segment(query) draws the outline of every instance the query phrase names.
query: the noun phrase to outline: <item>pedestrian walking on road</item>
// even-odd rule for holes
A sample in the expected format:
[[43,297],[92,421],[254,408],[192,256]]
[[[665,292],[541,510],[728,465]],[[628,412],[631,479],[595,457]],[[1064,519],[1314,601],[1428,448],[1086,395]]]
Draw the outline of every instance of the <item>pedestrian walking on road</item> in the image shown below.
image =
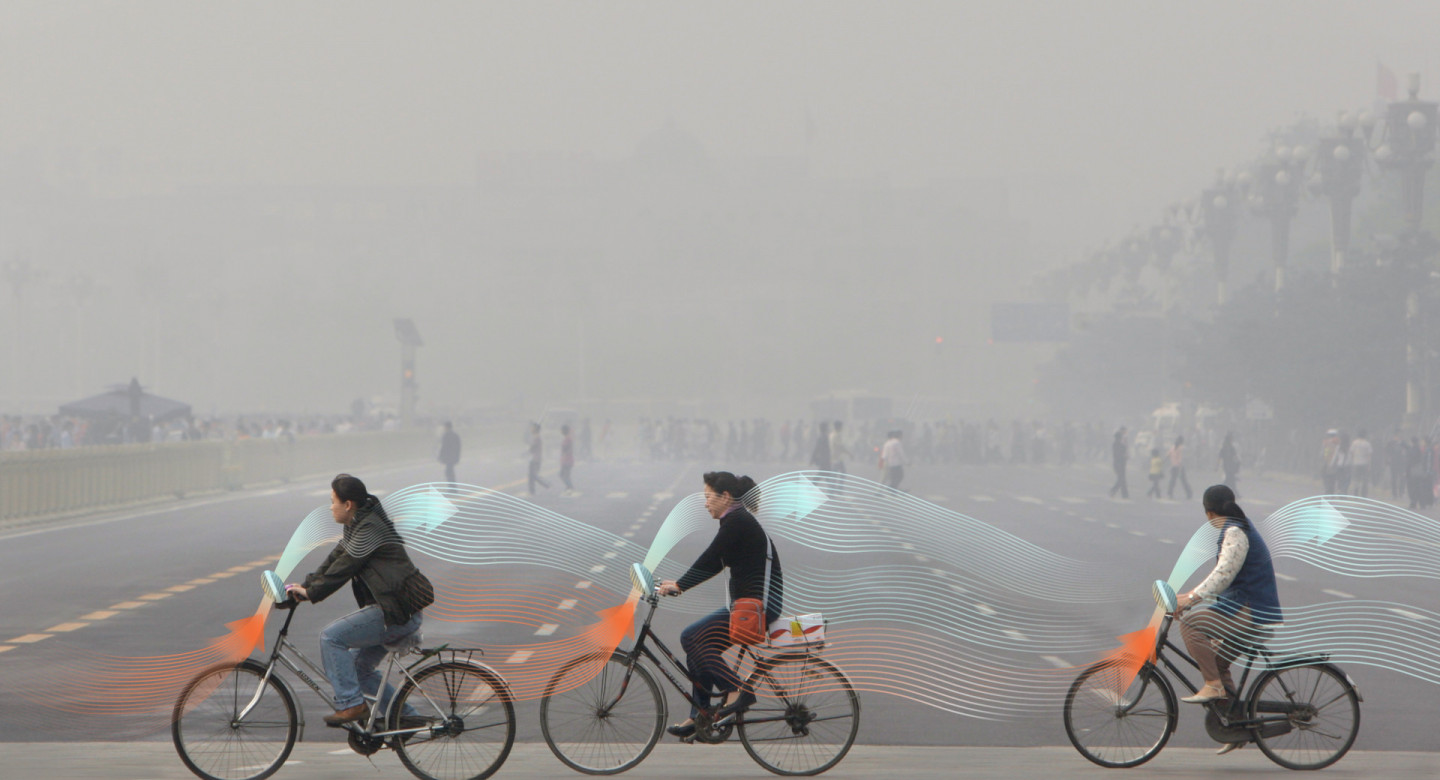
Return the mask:
[[1149,469],[1149,477],[1150,485],[1146,495],[1159,500],[1162,496],[1160,485],[1164,476],[1164,459],[1161,452],[1158,448],[1152,448]]
[[842,422],[837,419],[833,424],[829,439],[831,462],[831,470],[840,473],[846,473],[846,462],[850,454],[848,448],[845,444],[842,429]]
[[829,426],[828,422],[821,421],[819,425],[818,431],[810,460],[810,464],[814,465],[819,471],[829,471],[831,467],[831,458]]
[[452,423],[448,421],[444,423],[444,432],[441,439],[438,461],[445,466],[446,481],[452,483],[456,482],[455,467],[461,457],[461,439],[453,429]]
[[1224,475],[1223,483],[1234,491],[1238,491],[1238,474],[1241,463],[1237,447],[1234,442],[1233,433],[1227,432],[1218,454],[1218,463]]
[[904,476],[904,466],[906,462],[906,457],[902,442],[903,432],[898,429],[889,432],[887,439],[881,450],[880,461],[880,467],[884,476],[884,484],[897,491]]
[[543,457],[543,443],[541,433],[541,427],[539,423],[531,423],[529,451],[530,457],[528,469],[528,493],[534,496],[536,482],[546,489],[550,487],[549,483],[538,475]]
[[1184,436],[1177,436],[1173,445],[1169,452],[1170,470],[1170,479],[1167,492],[1169,499],[1174,500],[1175,487],[1177,479],[1184,488],[1187,502],[1193,497],[1193,492],[1186,476],[1184,460]]
[[564,496],[574,494],[574,489],[570,476],[575,462],[574,441],[569,424],[561,427],[562,438],[560,456],[560,468],[559,475],[565,486]]
[[1118,492],[1121,498],[1128,500],[1128,487],[1126,479],[1126,467],[1128,459],[1128,443],[1126,439],[1127,428],[1122,426],[1115,432],[1112,444],[1112,465],[1117,479],[1109,492],[1109,497],[1114,498]]

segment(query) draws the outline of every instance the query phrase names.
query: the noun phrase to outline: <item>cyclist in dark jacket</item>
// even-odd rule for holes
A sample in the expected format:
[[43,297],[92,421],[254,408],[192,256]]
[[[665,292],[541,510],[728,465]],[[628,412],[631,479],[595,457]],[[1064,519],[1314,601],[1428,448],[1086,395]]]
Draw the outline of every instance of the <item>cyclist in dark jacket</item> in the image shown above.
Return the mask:
[[[779,560],[764,530],[743,501],[756,506],[755,481],[747,476],[737,477],[729,472],[709,472],[704,475],[706,509],[721,525],[711,543],[686,573],[677,580],[662,581],[658,586],[663,595],[677,595],[711,578],[726,568],[730,570],[729,594],[731,602],[742,597],[763,600],[767,625],[779,617],[783,600],[783,577]],[[700,708],[709,707],[712,686],[727,698],[716,719],[746,710],[756,700],[753,692],[743,690],[741,681],[721,654],[732,645],[729,632],[730,608],[724,607],[698,620],[682,632],[681,641],[692,681],[694,706],[689,720],[669,727],[668,732],[676,736],[687,737],[695,732],[694,718]]]
[[[381,681],[376,668],[385,654],[384,645],[399,641],[420,629],[423,608],[434,600],[431,585],[410,560],[399,535],[376,497],[368,493],[362,480],[343,473],[332,480],[332,517],[345,526],[342,539],[319,567],[298,586],[287,586],[290,593],[300,600],[322,601],[349,581],[359,609],[329,624],[321,633],[322,660],[335,692],[336,714],[324,717],[327,725],[336,726],[370,717],[363,693],[375,694]],[[382,710],[394,692],[389,685],[381,698]]]

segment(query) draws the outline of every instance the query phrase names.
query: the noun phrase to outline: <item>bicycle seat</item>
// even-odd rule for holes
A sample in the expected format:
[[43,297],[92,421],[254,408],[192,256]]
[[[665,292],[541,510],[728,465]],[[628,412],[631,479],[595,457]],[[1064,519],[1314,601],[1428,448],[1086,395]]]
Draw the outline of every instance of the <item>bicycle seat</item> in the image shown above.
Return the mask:
[[388,652],[399,654],[407,653],[419,647],[422,641],[421,632],[418,630],[399,639],[392,643],[383,644],[384,649]]

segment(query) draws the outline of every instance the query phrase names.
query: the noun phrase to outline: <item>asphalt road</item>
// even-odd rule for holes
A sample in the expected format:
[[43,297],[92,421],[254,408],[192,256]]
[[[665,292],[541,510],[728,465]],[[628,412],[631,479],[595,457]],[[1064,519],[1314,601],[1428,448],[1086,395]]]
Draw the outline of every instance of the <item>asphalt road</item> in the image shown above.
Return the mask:
[[[32,693],[0,697],[0,741],[14,743],[3,755],[34,743],[77,742],[41,748],[82,758],[94,749],[78,743],[166,740],[164,713],[137,713],[120,706],[66,713],[33,701],[36,683],[59,675],[109,684],[105,664],[112,659],[170,656],[203,647],[226,632],[225,623],[252,613],[260,596],[259,571],[271,567],[300,519],[329,500],[325,480],[296,484],[79,519],[0,535],[0,591],[6,595],[0,624],[0,666],[0,690]],[[1134,572],[1135,600],[1098,606],[1084,617],[1100,630],[1120,634],[1139,628],[1150,615],[1149,582],[1167,575],[1186,539],[1204,519],[1198,503],[1208,475],[1192,474],[1192,501],[1108,500],[1109,469],[1098,463],[1066,467],[917,465],[910,469],[904,487],[918,497],[986,522],[1040,546],[1108,569]],[[676,500],[701,488],[700,473],[725,464],[653,462],[582,463],[575,469],[578,496],[562,496],[555,486],[535,497],[536,504],[645,545]],[[1016,720],[987,721],[955,715],[884,693],[866,692],[860,746],[1030,747],[1067,745],[1059,712]],[[1365,698],[1358,751],[1440,751],[1440,736],[1433,727],[1435,687],[1393,671],[1347,666]],[[1425,606],[1440,602],[1437,580],[1356,580],[1285,560],[1278,567],[1283,604],[1333,601],[1342,596],[1384,599]],[[505,621],[475,625],[427,621],[426,639],[484,646],[487,661],[505,673],[509,646],[533,644],[539,630],[559,636],[582,627],[585,621],[559,614],[548,626]],[[1257,519],[1292,500],[1319,492],[1316,485],[1263,479],[1246,481],[1241,503]],[[522,493],[525,463],[513,454],[493,455],[462,465],[461,478]],[[313,637],[325,623],[354,607],[344,593],[299,613],[291,637],[318,661]],[[374,492],[389,491],[442,477],[437,467],[428,464],[362,474]],[[1095,769],[1067,750],[1006,753],[1006,766],[1053,766],[1078,773]],[[496,574],[536,588],[575,588],[574,577],[522,567],[502,567]],[[1183,710],[1180,728],[1167,749],[1212,747],[1196,710]],[[308,714],[307,740],[339,748],[338,735],[317,726],[325,705],[302,690],[302,705]],[[519,706],[520,742],[540,743],[535,701]],[[799,468],[801,463],[731,464],[730,469],[762,479]],[[689,616],[665,610],[655,623],[662,636],[676,637]],[[161,759],[174,765],[162,772],[118,772],[115,776],[180,776],[172,753]],[[683,560],[696,555],[708,539],[690,538],[674,554]],[[132,694],[122,684],[112,698],[122,705]],[[1078,667],[1096,659],[1075,657],[1056,660]],[[299,567],[302,574],[324,554],[317,551]],[[444,565],[426,567],[437,578],[448,576]],[[684,702],[672,694],[669,708],[675,713]],[[0,766],[0,777],[19,776]],[[804,553],[787,551],[799,563]]]

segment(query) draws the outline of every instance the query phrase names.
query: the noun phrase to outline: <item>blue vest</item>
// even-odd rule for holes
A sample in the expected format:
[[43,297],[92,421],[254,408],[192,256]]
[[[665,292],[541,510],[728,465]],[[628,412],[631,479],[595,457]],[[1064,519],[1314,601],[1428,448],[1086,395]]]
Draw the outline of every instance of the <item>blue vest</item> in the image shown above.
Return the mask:
[[1228,519],[1217,542],[1217,556],[1223,545],[1224,534],[1230,527],[1239,527],[1247,537],[1249,549],[1241,567],[1234,580],[1219,596],[1219,601],[1215,608],[1223,613],[1233,615],[1241,608],[1248,605],[1251,611],[1252,621],[1256,624],[1280,623],[1283,619],[1279,602],[1275,575],[1270,553],[1264,541],[1250,522]]

